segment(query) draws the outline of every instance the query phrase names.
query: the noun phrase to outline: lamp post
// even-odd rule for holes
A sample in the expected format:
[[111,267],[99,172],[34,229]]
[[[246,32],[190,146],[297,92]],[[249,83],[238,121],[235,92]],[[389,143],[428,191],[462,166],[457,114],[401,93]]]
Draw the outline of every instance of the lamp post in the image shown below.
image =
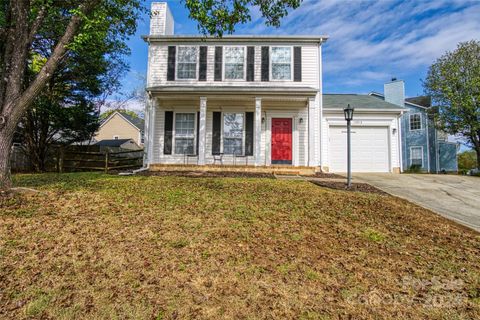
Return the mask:
[[351,181],[352,177],[351,170],[351,121],[353,118],[354,108],[349,105],[351,104],[348,104],[347,108],[344,109],[344,113],[345,119],[347,122],[347,188],[351,188]]

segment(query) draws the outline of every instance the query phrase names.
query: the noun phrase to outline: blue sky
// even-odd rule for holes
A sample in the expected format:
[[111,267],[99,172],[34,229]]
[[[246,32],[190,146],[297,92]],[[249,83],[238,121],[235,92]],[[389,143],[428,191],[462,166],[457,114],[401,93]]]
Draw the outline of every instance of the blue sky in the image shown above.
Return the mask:
[[[283,20],[280,28],[267,27],[257,10],[252,10],[250,23],[238,26],[234,34],[327,35],[331,38],[323,46],[324,92],[333,93],[367,93],[371,91],[383,92],[383,83],[394,77],[405,80],[407,97],[422,94],[421,80],[425,77],[428,66],[446,51],[455,49],[458,42],[474,39],[480,40],[480,0],[472,1],[443,1],[439,0],[425,1],[393,1],[388,0],[372,1],[318,0],[304,0],[301,6],[292,12]],[[127,94],[141,85],[141,75],[146,75],[147,57],[147,45],[139,36],[148,34],[149,17],[147,13],[138,23],[137,34],[128,41],[132,56],[127,57],[131,70],[122,80],[123,88],[122,93]],[[169,0],[168,3],[174,17],[176,34],[198,34],[196,23],[188,18],[188,13],[180,0]],[[149,8],[152,1],[146,1],[145,5]]]

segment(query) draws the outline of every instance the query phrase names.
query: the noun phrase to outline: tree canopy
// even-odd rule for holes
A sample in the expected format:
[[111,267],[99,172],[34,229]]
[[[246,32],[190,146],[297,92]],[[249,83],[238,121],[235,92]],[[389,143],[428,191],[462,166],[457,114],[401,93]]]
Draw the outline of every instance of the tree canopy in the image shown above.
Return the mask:
[[466,145],[473,148],[477,154],[477,167],[480,167],[480,41],[471,41],[459,43],[455,51],[445,53],[429,68],[427,76],[423,84],[426,93],[431,96],[435,112],[434,117],[436,127],[441,130],[453,135],[460,135]]
[[189,17],[198,22],[198,27],[201,33],[211,35],[222,36],[224,32],[232,34],[235,30],[235,26],[241,23],[245,23],[251,20],[251,10],[259,10],[261,14],[265,19],[267,25],[276,27],[280,26],[281,19],[287,15],[289,9],[297,9],[303,0],[184,0],[186,8],[189,10]]

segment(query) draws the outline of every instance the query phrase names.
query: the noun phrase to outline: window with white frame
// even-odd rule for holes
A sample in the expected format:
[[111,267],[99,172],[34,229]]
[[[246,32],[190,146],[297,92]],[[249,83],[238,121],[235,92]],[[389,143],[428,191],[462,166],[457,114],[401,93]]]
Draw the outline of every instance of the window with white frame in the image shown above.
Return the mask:
[[292,76],[292,52],[291,47],[271,47],[271,71],[273,80],[291,80]]
[[420,146],[410,147],[410,155],[411,163],[409,163],[413,166],[418,166],[422,167],[423,165],[423,147]]
[[417,114],[411,114],[409,119],[410,119],[409,123],[411,132],[412,131],[416,130],[420,130],[422,129],[421,114],[419,113],[415,113]]
[[225,69],[224,79],[231,80],[244,79],[245,52],[245,47],[224,47],[224,71]]
[[178,50],[177,63],[177,68],[176,66],[177,74],[177,79],[196,79],[197,63],[197,48],[195,47],[180,46],[176,49]]
[[224,113],[223,132],[223,153],[228,154],[243,155],[243,145],[244,113]]
[[195,136],[195,113],[175,113],[175,154],[194,154]]

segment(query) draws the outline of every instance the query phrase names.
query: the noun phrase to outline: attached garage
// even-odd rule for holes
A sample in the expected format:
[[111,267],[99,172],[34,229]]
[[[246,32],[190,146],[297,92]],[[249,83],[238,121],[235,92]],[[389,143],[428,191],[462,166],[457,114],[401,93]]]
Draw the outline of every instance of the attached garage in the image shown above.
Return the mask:
[[322,170],[329,172],[347,172],[347,130],[343,110],[349,104],[355,108],[352,124],[352,172],[400,172],[401,162],[401,156],[399,123],[401,114],[405,109],[371,95],[343,94],[324,94],[323,98],[322,137]]
[[[390,145],[388,131],[388,127],[358,126],[353,126],[351,131],[352,143],[352,172],[390,172]],[[346,126],[332,126],[330,129],[330,156],[331,170],[334,172],[347,172],[347,130]]]

